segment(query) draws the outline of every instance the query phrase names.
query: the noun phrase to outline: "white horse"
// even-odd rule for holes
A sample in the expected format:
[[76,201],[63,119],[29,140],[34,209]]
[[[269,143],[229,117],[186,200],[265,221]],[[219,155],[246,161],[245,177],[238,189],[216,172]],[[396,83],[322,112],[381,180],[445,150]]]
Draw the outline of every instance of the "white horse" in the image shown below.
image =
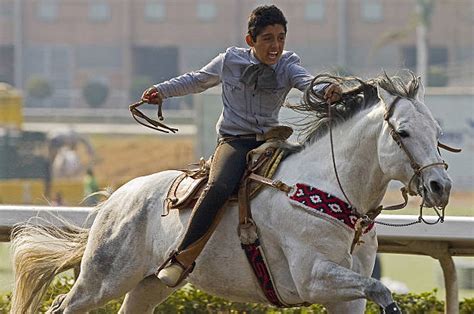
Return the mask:
[[[82,313],[101,306],[108,301],[126,294],[120,313],[150,313],[176,289],[167,287],[153,274],[178,244],[192,211],[173,211],[166,217],[160,216],[167,191],[171,183],[181,172],[165,171],[132,180],[117,190],[102,204],[90,230],[78,229],[67,233],[30,226],[16,229],[12,243],[16,280],[12,304],[12,313],[33,313],[51,280],[58,273],[80,264],[80,273],[70,292],[57,298],[49,313]],[[423,88],[415,78],[403,85],[395,78],[381,77],[360,88],[365,97],[346,105],[334,106],[334,121],[333,134],[336,162],[342,186],[350,201],[361,215],[379,205],[391,180],[398,180],[420,192],[427,206],[446,206],[452,183],[447,173],[437,149],[440,128],[423,100]],[[283,301],[288,304],[317,303],[324,304],[331,313],[364,313],[366,299],[372,300],[390,313],[398,313],[390,292],[381,282],[370,277],[374,262],[377,244],[375,227],[363,236],[364,243],[349,253],[355,231],[337,220],[291,201],[286,193],[270,188],[264,188],[251,203],[253,214],[276,288]],[[195,268],[186,281],[207,292],[235,301],[268,303],[241,248],[236,230],[238,215],[235,203],[228,203],[223,217],[214,234],[197,260]],[[293,187],[297,183],[304,183],[345,199],[334,174],[327,129],[327,118],[319,111],[319,123],[326,130],[313,132],[302,151],[289,156],[280,167],[274,177]],[[415,175],[408,156],[390,135],[390,124],[403,141],[403,146],[420,166],[430,165]],[[387,111],[391,113],[385,122],[384,116]]]

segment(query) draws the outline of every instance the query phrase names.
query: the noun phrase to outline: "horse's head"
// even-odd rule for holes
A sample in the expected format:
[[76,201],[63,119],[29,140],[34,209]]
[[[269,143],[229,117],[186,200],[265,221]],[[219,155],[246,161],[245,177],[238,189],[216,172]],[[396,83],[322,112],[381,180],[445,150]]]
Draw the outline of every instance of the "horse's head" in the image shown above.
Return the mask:
[[423,197],[425,205],[429,207],[445,207],[448,202],[452,183],[447,171],[447,166],[441,158],[437,145],[441,133],[441,129],[428,108],[424,103],[424,88],[417,78],[413,77],[410,83],[402,86],[400,82],[386,78],[387,80],[380,82],[377,86],[378,95],[385,109],[385,119],[381,134],[378,140],[378,152],[380,165],[383,172],[391,178],[402,182],[410,192],[418,194]]

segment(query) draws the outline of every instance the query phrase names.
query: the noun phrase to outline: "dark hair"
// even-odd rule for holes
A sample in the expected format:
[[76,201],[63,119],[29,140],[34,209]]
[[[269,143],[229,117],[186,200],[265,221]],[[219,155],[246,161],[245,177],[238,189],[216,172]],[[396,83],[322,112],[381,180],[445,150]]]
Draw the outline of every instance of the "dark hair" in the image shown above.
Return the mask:
[[287,30],[287,21],[284,15],[281,10],[274,5],[264,5],[256,8],[252,11],[249,17],[248,22],[248,33],[252,38],[255,42],[258,35],[262,32],[264,28],[270,25],[281,24],[284,28],[286,34]]

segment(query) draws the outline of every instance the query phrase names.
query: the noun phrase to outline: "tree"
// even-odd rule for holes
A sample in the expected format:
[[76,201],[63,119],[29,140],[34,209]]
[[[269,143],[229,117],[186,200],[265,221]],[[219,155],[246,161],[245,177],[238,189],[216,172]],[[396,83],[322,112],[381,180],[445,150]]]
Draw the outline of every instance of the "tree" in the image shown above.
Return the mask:
[[417,17],[416,32],[416,36],[417,40],[416,45],[417,49],[416,68],[417,73],[421,78],[423,83],[427,83],[428,68],[429,58],[428,41],[427,32],[429,28],[431,23],[431,19],[434,7],[434,0],[417,0],[416,7]]
[[45,79],[39,76],[35,75],[31,76],[27,83],[26,87],[28,95],[33,98],[43,101],[45,99],[50,97],[53,93],[53,89],[50,83]]
[[434,9],[436,0],[416,0],[416,14],[412,22],[407,27],[389,32],[385,33],[379,41],[374,45],[374,50],[377,50],[390,42],[398,41],[406,37],[416,31],[416,72],[421,78],[423,83],[427,83],[428,67],[429,60],[428,39],[427,33],[431,24],[431,19]]
[[106,84],[96,81],[89,81],[83,88],[83,96],[89,106],[93,108],[97,108],[102,106],[105,102],[108,96],[109,92],[109,88]]

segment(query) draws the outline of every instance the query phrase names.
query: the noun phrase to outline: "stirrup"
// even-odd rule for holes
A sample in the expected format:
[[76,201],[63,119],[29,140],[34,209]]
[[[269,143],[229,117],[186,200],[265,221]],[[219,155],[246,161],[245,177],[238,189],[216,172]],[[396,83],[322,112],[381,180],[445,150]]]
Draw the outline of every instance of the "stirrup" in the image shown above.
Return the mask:
[[[163,281],[168,287],[173,288],[179,286],[183,280],[187,277],[188,274],[192,272],[195,266],[195,262],[194,262],[189,266],[187,267],[177,260],[178,250],[177,252],[176,250],[171,252],[170,256],[165,260],[155,273],[155,276],[159,279]],[[180,268],[181,268],[182,272],[176,280],[173,280],[176,282],[166,282],[166,280],[162,280],[159,275],[159,273],[169,267],[173,267],[171,266],[175,265]]]

